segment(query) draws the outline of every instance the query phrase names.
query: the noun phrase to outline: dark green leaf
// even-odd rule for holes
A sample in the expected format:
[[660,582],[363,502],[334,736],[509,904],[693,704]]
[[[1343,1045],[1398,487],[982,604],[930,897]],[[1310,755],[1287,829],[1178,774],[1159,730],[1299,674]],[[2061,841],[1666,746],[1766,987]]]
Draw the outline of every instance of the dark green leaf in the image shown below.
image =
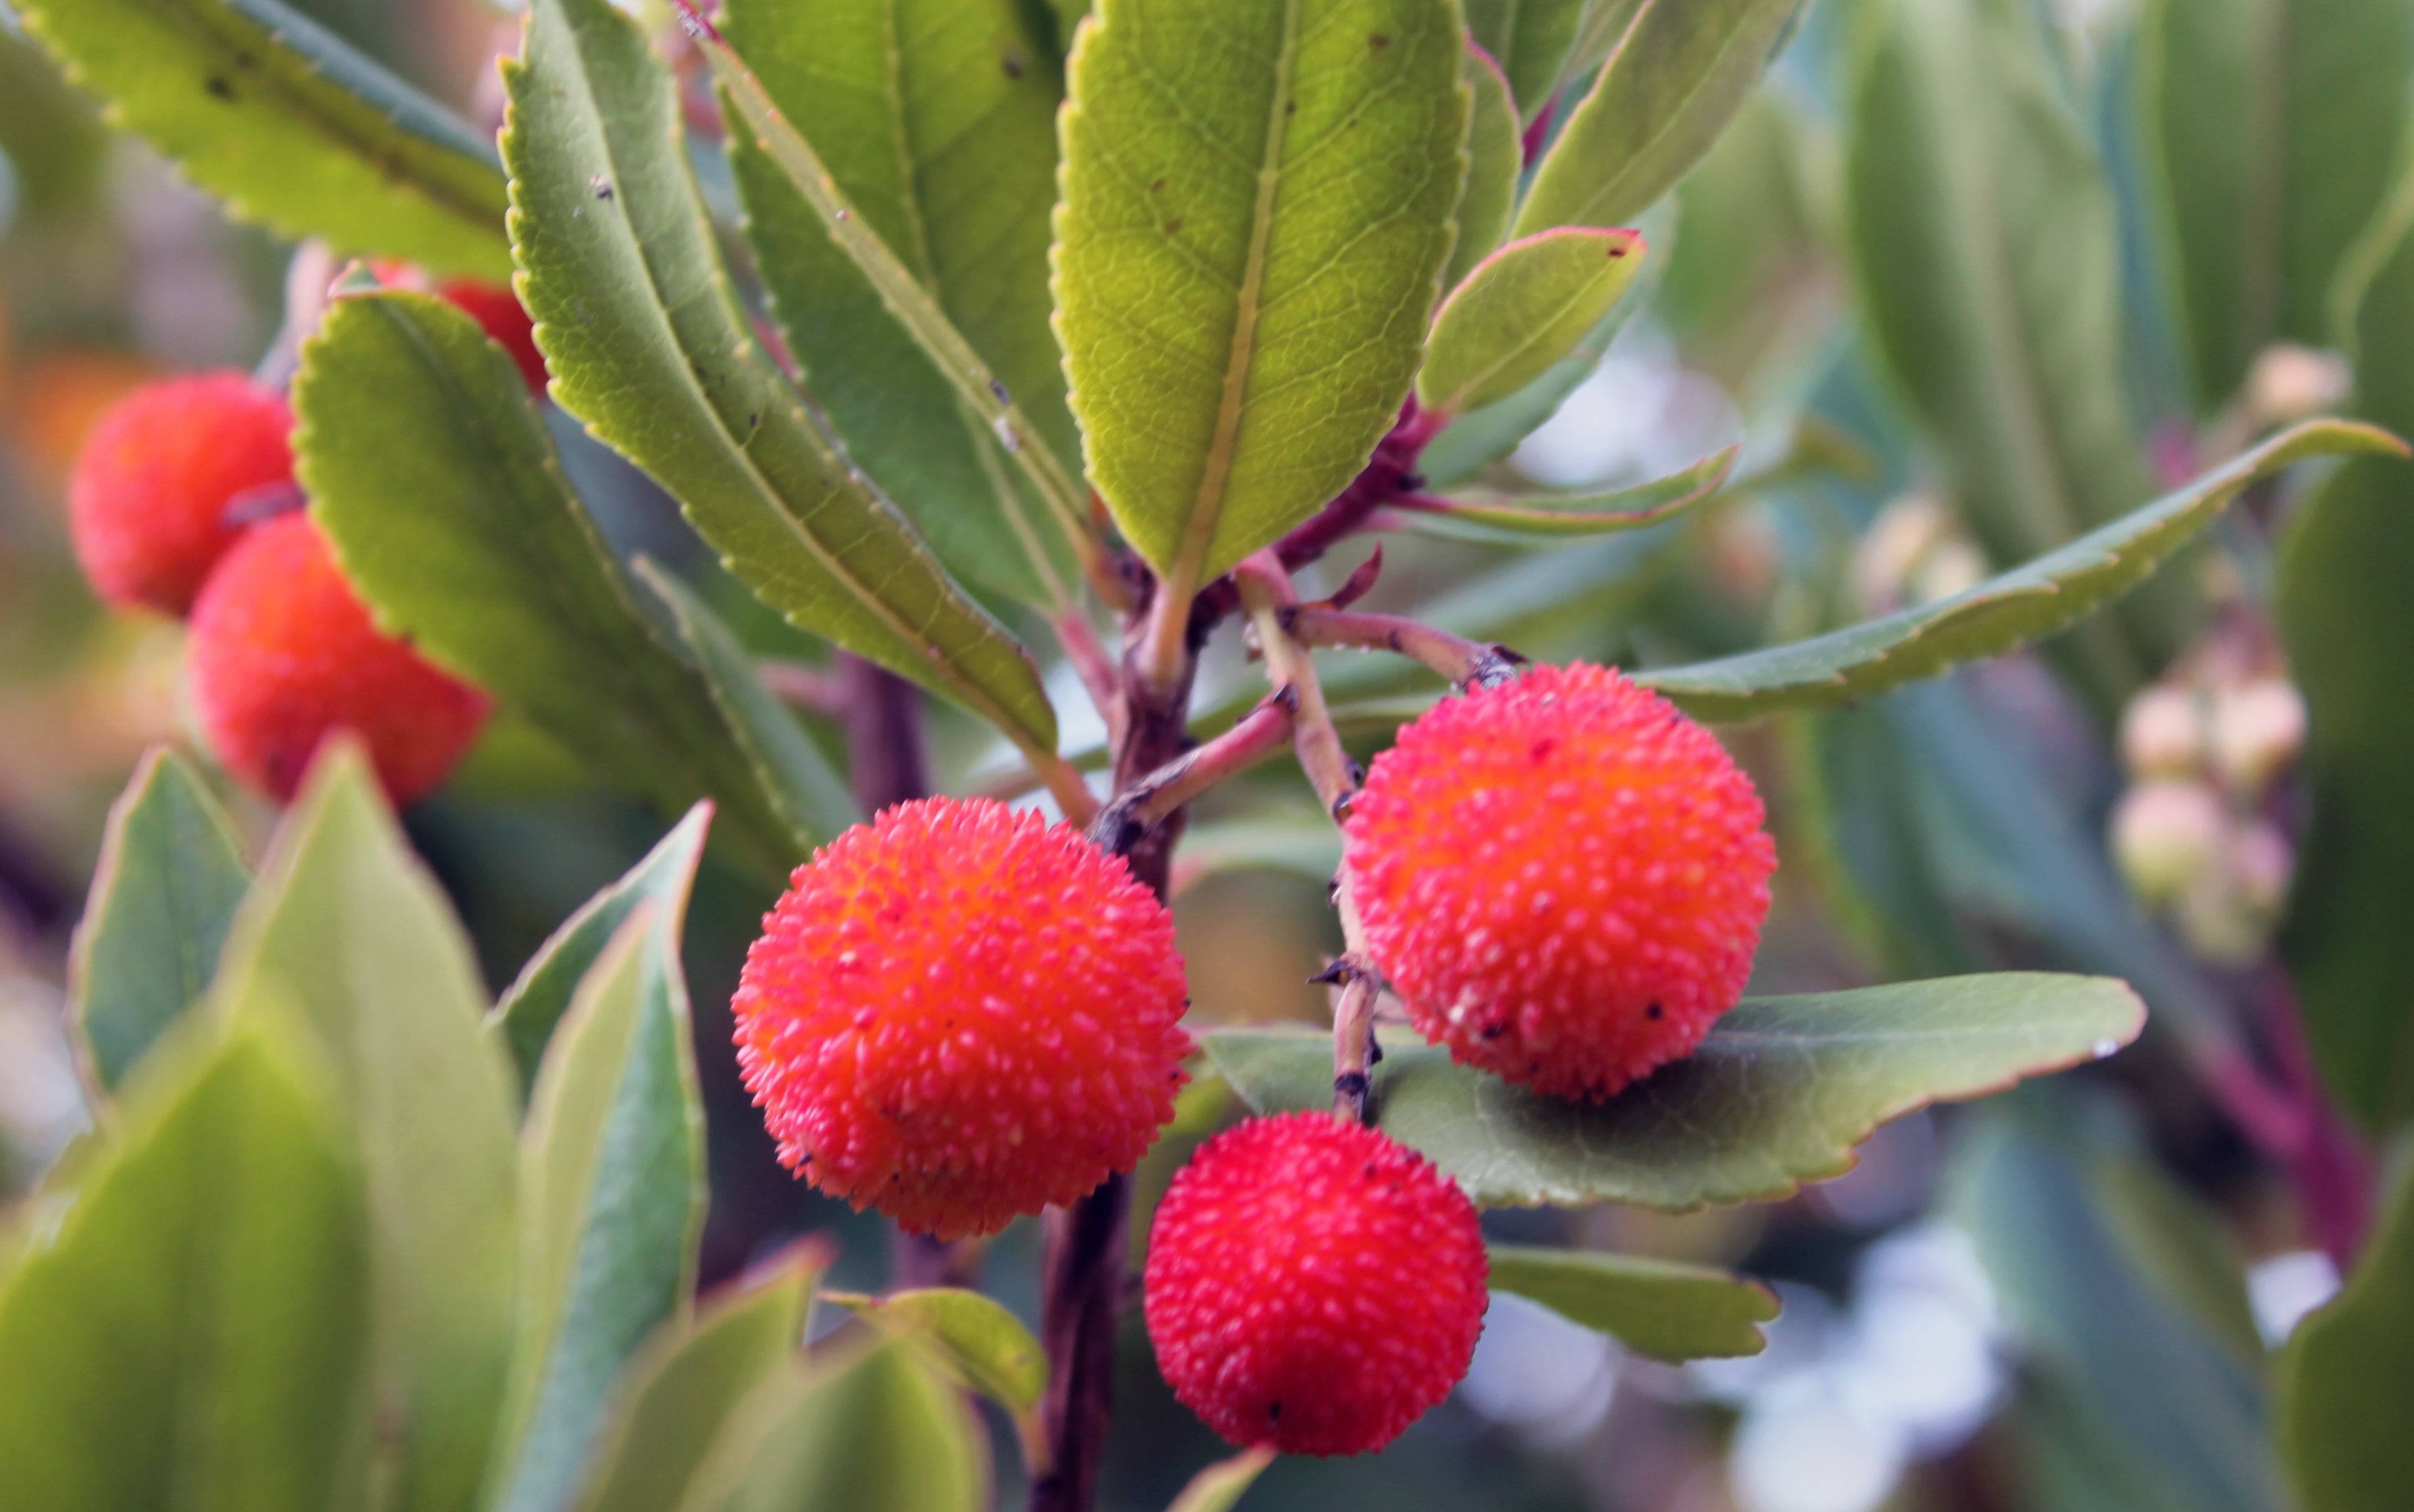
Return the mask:
[[[818,7],[807,27],[785,0],[734,0],[724,9],[725,33],[780,111],[812,146],[850,208],[995,373],[1069,477],[1080,457],[1050,317],[1046,275],[1062,70],[1019,0],[848,0]],[[1061,521],[1000,449],[987,417],[966,404],[828,228],[833,224],[744,129],[731,133],[731,164],[749,213],[748,229],[772,303],[810,389],[857,462],[875,476],[953,570],[1037,603],[1065,602],[1071,567]]]
[[1450,246],[1467,129],[1461,22],[1450,0],[1333,0],[1309,14],[1290,0],[1101,0],[1072,56],[1053,271],[1060,333],[1093,480],[1125,534],[1180,598],[1311,515],[1354,477],[1394,418],[1411,380]]
[[658,1512],[677,1508],[741,1402],[792,1361],[802,1341],[806,1316],[820,1265],[813,1254],[800,1245],[773,1265],[706,1301],[694,1321],[664,1328],[625,1372],[624,1403],[615,1417],[611,1450],[597,1460],[600,1468],[580,1512]]
[[704,1125],[679,947],[680,898],[666,906],[640,903],[589,969],[546,1052],[530,1101],[521,1163],[520,1319],[506,1417],[514,1447],[496,1505],[515,1512],[550,1512],[576,1489],[605,1416],[614,1385],[637,1349],[661,1325],[683,1316],[693,1283],[705,1202]]
[[1707,153],[1755,87],[1801,0],[1647,0],[1583,100],[1572,110],[1536,172],[1514,228],[1519,238],[1561,226],[1613,227],[1630,224],[1668,191]]
[[437,884],[409,849],[356,746],[331,745],[286,817],[230,931],[212,994],[240,1024],[298,1012],[318,1041],[341,1102],[354,1111],[366,1160],[376,1272],[376,1412],[399,1429],[391,1452],[396,1507],[457,1508],[471,1502],[483,1475],[510,1353],[513,1300],[514,1100],[507,1060],[479,1028],[485,1003],[469,944]]
[[189,1022],[130,1083],[122,1119],[33,1210],[44,1226],[0,1295],[0,1453],[10,1512],[94,1512],[105,1508],[189,1508],[201,1512],[365,1505],[368,1498],[357,1451],[365,1440],[370,1315],[366,1220],[358,1161],[301,1054],[261,1029],[219,1036],[216,1025]]
[[2368,224],[2390,182],[2414,78],[2414,7],[2390,0],[2153,0],[2139,22],[2138,86],[2145,140],[2153,156],[2199,408],[2210,413],[2237,392],[2258,351],[2279,338],[2329,347],[2338,337],[2332,300],[2347,249]]
[[1585,18],[1587,0],[1467,0],[1464,7],[1472,40],[1498,63],[1511,87],[1516,112],[1528,117],[1552,96]]
[[675,814],[708,794],[727,809],[729,832],[774,867],[793,866],[826,832],[789,809],[743,752],[706,678],[670,648],[636,606],[624,575],[571,487],[516,367],[462,311],[425,294],[393,292],[338,298],[304,352],[294,392],[299,475],[348,577],[389,628],[405,633],[430,656],[493,693],[607,778]]
[[1764,1350],[1766,1341],[1757,1325],[1775,1320],[1779,1312],[1778,1295],[1760,1283],[1704,1266],[1642,1257],[1565,1250],[1495,1245],[1490,1248],[1490,1288],[1527,1297],[1586,1326],[1608,1334],[1641,1354],[1666,1360],[1752,1355]]
[[491,148],[470,127],[277,0],[16,0],[18,17],[65,63],[71,78],[107,101],[111,121],[145,138],[238,216],[292,237],[323,236],[344,251],[405,258],[437,270],[500,278],[511,267],[503,230],[505,188]]
[[1483,260],[1450,293],[1438,311],[1415,387],[1421,409],[1443,416],[1458,415],[1504,400],[1543,376],[1599,326],[1636,278],[1647,249],[1633,232],[1565,229],[1517,239]]
[[2282,1446],[2308,1512],[2366,1512],[2392,1505],[2414,1481],[2414,1436],[2408,1436],[2404,1410],[2406,1385],[2414,1378],[2414,1161],[2401,1160],[2386,1210],[2340,1296],[2302,1323],[2280,1360],[2278,1411]]
[[1944,670],[1958,662],[1996,655],[2070,625],[2131,589],[2211,522],[2245,487],[2300,459],[2327,454],[2400,452],[2399,442],[2374,427],[2342,422],[2310,422],[2272,440],[2180,490],[2012,571],[1948,598],[1803,641],[1690,666],[1651,671],[1638,677],[1703,719],[1738,719],[1777,708],[1830,705],[1861,698]]
[[1664,523],[1719,496],[1742,449],[1733,445],[1676,474],[1606,493],[1587,495],[1523,495],[1496,498],[1452,497],[1443,510],[1402,512],[1403,523],[1424,533],[1496,544],[1530,545],[1548,540],[1612,534]]
[[[1884,1122],[1929,1103],[1983,1096],[2020,1080],[2109,1055],[2136,1037],[2144,1010],[2125,984],[2110,980],[2015,973],[1748,1001],[1724,1016],[1697,1052],[1606,1102],[1590,1104],[1547,1099],[1452,1062],[1444,1050],[1393,1042],[1376,1073],[1376,1124],[1431,1158],[1484,1205],[1627,1202],[1671,1210],[1773,1198],[1850,1168],[1853,1146]],[[1331,1105],[1330,1036],[1280,1028],[1208,1031],[1205,1045],[1233,1086],[1259,1114]]]
[[111,813],[86,910],[76,931],[69,965],[69,1010],[89,1077],[97,1093],[112,1093],[147,1049],[207,986],[216,969],[219,949],[250,876],[228,820],[186,759],[167,747],[148,752]]
[[539,0],[532,9],[524,56],[503,66],[512,105],[502,146],[513,178],[513,246],[559,401],[679,498],[691,518],[763,600],[794,621],[965,705],[1028,747],[1053,750],[1055,719],[1028,654],[949,579],[902,516],[834,452],[748,329],[714,247],[709,221],[683,153],[677,85],[634,22],[604,0]]

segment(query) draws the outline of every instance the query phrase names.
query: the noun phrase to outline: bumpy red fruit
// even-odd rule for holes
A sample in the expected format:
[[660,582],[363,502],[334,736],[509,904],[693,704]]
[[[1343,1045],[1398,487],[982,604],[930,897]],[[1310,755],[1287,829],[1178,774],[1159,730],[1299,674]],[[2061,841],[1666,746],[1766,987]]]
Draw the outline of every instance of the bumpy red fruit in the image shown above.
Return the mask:
[[487,335],[510,353],[532,393],[544,394],[548,374],[533,336],[532,320],[510,288],[473,280],[450,280],[437,286],[437,294],[469,314]]
[[227,769],[280,801],[291,798],[322,740],[340,727],[360,737],[391,800],[406,805],[440,786],[477,736],[491,708],[484,694],[425,661],[403,641],[379,633],[309,516],[296,511],[253,526],[228,552],[195,604],[187,647],[190,683],[205,738]]
[[1445,1397],[1468,1370],[1487,1303],[1487,1260],[1475,1209],[1465,1194],[1421,1156],[1376,1130],[1321,1113],[1295,1113],[1242,1123],[1205,1144],[1176,1176],[1155,1212],[1144,1277],[1145,1320],[1161,1371],[1180,1400],[1233,1445],[1323,1457],[1378,1450]]
[[70,476],[69,506],[73,546],[84,574],[103,599],[121,606],[146,606],[178,617],[187,612],[212,568],[233,542],[237,529],[227,521],[229,507],[246,494],[291,482],[294,471],[288,440],[293,422],[283,398],[228,370],[147,384],[116,402],[98,418]]
[[987,800],[928,799],[896,806],[840,836],[797,872],[750,951],[734,1004],[740,1068],[786,1165],[827,1193],[888,1214],[908,1229],[949,1239],[995,1231],[1019,1215],[1078,1199],[1137,1161],[1170,1117],[1191,1043],[1180,1025],[1187,983],[1168,911],[1125,865],[1073,830]]
[[1344,877],[1372,957],[1408,1006],[1415,1027],[1459,1060],[1554,1096],[1602,1099],[1692,1049],[1741,995],[1767,911],[1775,854],[1757,791],[1712,735],[1661,698],[1606,667],[1541,666],[1515,682],[1445,700],[1403,730],[1396,745],[1378,757],[1346,821]]

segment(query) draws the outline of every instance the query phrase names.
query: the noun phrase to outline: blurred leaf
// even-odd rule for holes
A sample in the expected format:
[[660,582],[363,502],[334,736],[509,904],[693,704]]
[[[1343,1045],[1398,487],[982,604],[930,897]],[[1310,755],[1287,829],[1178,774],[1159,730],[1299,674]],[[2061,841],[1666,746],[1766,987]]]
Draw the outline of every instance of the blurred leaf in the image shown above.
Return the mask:
[[826,839],[860,821],[863,816],[842,772],[800,726],[796,715],[772,694],[733,631],[691,588],[651,561],[640,560],[635,570],[648,590],[663,604],[689,655],[693,657],[740,750],[761,774],[791,828]]
[[1560,79],[1561,85],[1572,84],[1602,66],[1631,26],[1644,0],[1588,0]]
[[104,1508],[188,1508],[202,1512],[364,1505],[370,1310],[366,1221],[359,1164],[302,1055],[261,1026],[227,1035],[194,1021],[132,1082],[123,1120],[75,1165],[70,1182],[36,1200],[41,1232],[0,1295],[0,1453],[10,1512],[93,1512]]
[[1742,448],[1736,444],[1671,476],[1606,493],[1585,495],[1516,495],[1496,498],[1455,497],[1443,501],[1447,509],[1401,511],[1402,522],[1410,530],[1441,537],[1511,545],[1533,545],[1551,540],[1617,533],[1664,523],[1719,496]]
[[1437,313],[1415,386],[1423,410],[1448,417],[1501,401],[1542,377],[1591,332],[1632,284],[1647,251],[1639,236],[1632,232],[1567,230],[1546,232],[1511,243],[1483,260],[1447,297]]
[[1801,0],[1647,0],[1586,96],[1569,115],[1537,171],[1514,226],[1519,238],[1560,226],[1612,227],[1630,224],[1678,183],[1707,152],[1754,89],[1797,11]]
[[1036,1413],[1048,1381],[1048,1362],[1036,1340],[1015,1315],[999,1303],[977,1292],[952,1287],[898,1291],[875,1297],[859,1294],[826,1293],[827,1299],[898,1337],[927,1343],[937,1362],[964,1385],[1002,1405],[1024,1430],[1027,1441],[1036,1442]]
[[2246,487],[2304,457],[2348,453],[2385,454],[2403,450],[2394,438],[2372,427],[2332,421],[2307,423],[2271,440],[2178,491],[2010,572],[1953,596],[1803,641],[1696,665],[1638,673],[1637,681],[1664,694],[1700,718],[1733,721],[1778,708],[1832,705],[1862,698],[1945,670],[1956,663],[1997,655],[2069,626],[2143,581],[2168,557],[2206,526]]
[[[999,447],[991,414],[974,408],[887,301],[915,300],[960,333],[986,390],[991,370],[1054,460],[1065,501],[1080,457],[1050,317],[1047,260],[1056,163],[1055,112],[1063,82],[1056,55],[1040,44],[1021,0],[842,0],[818,6],[808,27],[785,0],[731,0],[723,22],[729,41],[834,182],[838,201],[813,202],[744,124],[756,119],[754,100],[725,79],[738,115],[729,138],[732,168],[748,212],[747,229],[773,306],[812,393],[856,460],[875,477],[952,569],[1035,603],[1063,601],[1071,567],[1063,520]],[[877,280],[857,261],[868,240],[887,254]]]
[[1456,236],[1439,286],[1445,291],[1457,289],[1473,268],[1501,246],[1512,216],[1524,164],[1520,124],[1499,66],[1481,50],[1469,48],[1460,69],[1470,93],[1468,171],[1454,215]]
[[2363,1512],[2392,1505],[2414,1481],[2414,1439],[2407,1431],[2405,1388],[2414,1377],[2414,1162],[2400,1159],[2385,1209],[2342,1293],[2299,1325],[2280,1358],[2277,1412],[2283,1451],[2308,1512]]
[[623,1400],[589,1496],[576,1504],[583,1512],[660,1512],[683,1505],[683,1497],[742,1400],[791,1362],[799,1347],[819,1266],[813,1253],[798,1246],[775,1265],[707,1299],[695,1320],[665,1325],[624,1373]]
[[1207,876],[1236,871],[1256,870],[1289,873],[1320,882],[1329,881],[1337,870],[1341,856],[1341,837],[1329,816],[1314,808],[1289,813],[1260,807],[1241,817],[1196,822],[1186,830],[1175,861],[1175,891],[1182,891]]
[[2147,1156],[2099,1160],[2091,1174],[2100,1195],[2106,1228],[2132,1266],[2154,1284],[2253,1377],[2261,1377],[2267,1352],[2254,1316],[2243,1257],[2219,1216],[2175,1185]]
[[29,225],[86,213],[103,199],[111,139],[93,102],[66,84],[52,59],[19,32],[0,30],[0,146],[16,176],[18,225]]
[[[1072,58],[1054,266],[1058,325],[1094,483],[1132,544],[1182,596],[1313,514],[1351,481],[1393,422],[1409,385],[1450,246],[1467,129],[1460,23],[1451,0],[1331,0],[1308,17],[1289,0],[1102,0]],[[1181,57],[1208,64],[1168,74],[1161,60]]]
[[1552,96],[1585,17],[1587,0],[1465,0],[1464,8],[1472,40],[1496,61],[1509,84],[1518,116],[1528,117]]
[[947,576],[903,519],[831,449],[794,393],[763,355],[732,293],[682,150],[677,85],[634,22],[604,0],[536,0],[523,56],[503,65],[513,106],[502,146],[513,175],[514,249],[558,401],[678,497],[697,527],[764,601],[792,620],[965,705],[1027,747],[1053,748],[1056,720],[1028,654]]
[[674,652],[635,604],[623,573],[568,480],[517,368],[466,314],[432,295],[391,292],[337,298],[304,352],[293,390],[299,475],[347,576],[386,625],[519,711],[602,775],[675,814],[708,793],[729,810],[728,832],[773,867],[792,866],[826,833],[789,809],[749,760],[703,675]]
[[[1853,1147],[1881,1124],[1929,1103],[1984,1096],[2021,1080],[2109,1055],[2136,1037],[2144,1009],[2125,984],[2110,980],[2011,973],[1748,1001],[1724,1015],[1697,1052],[1602,1104],[1552,1100],[1451,1062],[1446,1051],[1424,1045],[1389,1046],[1376,1074],[1375,1124],[1424,1153],[1485,1205],[1577,1205],[1614,1200],[1680,1212],[1709,1204],[1773,1199],[1851,1168]],[[1330,1035],[1267,1027],[1207,1031],[1203,1043],[1234,1087],[1258,1114],[1331,1105]]]
[[1192,1478],[1170,1506],[1167,1512],[1231,1512],[1276,1455],[1273,1449],[1253,1449],[1209,1466]]
[[298,1010],[322,1048],[336,1097],[359,1122],[373,1220],[378,1416],[399,1427],[393,1506],[450,1509],[469,1505],[481,1480],[509,1358],[513,1298],[514,1102],[507,1062],[479,1028],[485,1001],[468,942],[438,886],[405,843],[359,750],[348,741],[327,747],[281,825],[227,939],[213,994],[239,1024]]
[[186,758],[163,745],[146,752],[123,794],[112,808],[86,909],[76,929],[69,964],[69,1012],[86,1070],[97,1094],[112,1093],[149,1047],[206,988],[216,969],[222,941],[250,876],[230,822]]
[[[2113,1226],[2112,1208],[2121,1194],[2100,1179],[2112,1159],[2088,1148],[2066,1100],[2048,1099],[2012,1117],[1990,1120],[1956,1159],[1951,1209],[1972,1236],[2007,1312],[2032,1355],[2030,1370],[2075,1399],[2073,1410],[2108,1429],[2098,1445],[2110,1460],[2088,1478],[2152,1487],[2168,1499],[2151,1505],[2203,1512],[2277,1512],[2284,1505],[2266,1437],[2261,1391],[2249,1369],[2153,1277],[2141,1269]],[[2150,1169],[2138,1161],[2127,1168],[2152,1180]]]
[[[1945,451],[1966,515],[1989,555],[1999,563],[2035,557],[2112,519],[2150,493],[2150,482],[2123,386],[2121,279],[2114,204],[2100,163],[2060,93],[2052,61],[2027,7],[1991,6],[1981,0],[1871,0],[1858,12],[1848,114],[1846,232],[1870,331],[1900,395]],[[2116,703],[2177,648],[2189,623],[2183,584],[2124,606],[2120,622],[2091,626],[2061,649],[2102,708]]]
[[911,1349],[892,1343],[837,1365],[824,1365],[766,1385],[745,1405],[745,1418],[722,1442],[681,1509],[688,1512],[975,1512],[985,1499],[988,1461],[976,1424],[959,1389],[923,1365]]
[[1647,1257],[1495,1244],[1489,1250],[1491,1290],[1522,1295],[1587,1327],[1610,1335],[1640,1354],[1668,1361],[1758,1355],[1767,1342],[1758,1326],[1779,1316],[1778,1295],[1761,1283],[1712,1268]]
[[2200,412],[2215,411],[2237,392],[2260,349],[2282,337],[2323,348],[2337,341],[2332,298],[2343,261],[2387,191],[2407,112],[2414,70],[2414,7],[2389,0],[2151,0],[2138,25],[2140,116],[2153,166]]
[[16,13],[80,84],[106,101],[110,122],[143,137],[240,218],[257,221],[288,237],[323,236],[343,251],[403,258],[443,272],[500,278],[509,273],[504,185],[490,146],[468,125],[315,23],[273,0],[15,0]]
[[701,805],[692,812],[623,877],[590,899],[544,944],[487,1016],[488,1029],[501,1039],[517,1070],[524,1095],[533,1088],[546,1047],[580,986],[630,918],[644,907],[672,921],[683,917],[712,814]]
[[588,971],[543,1060],[522,1137],[520,1317],[506,1416],[513,1447],[496,1505],[517,1512],[548,1512],[576,1490],[625,1365],[659,1325],[686,1316],[705,1205],[704,1126],[679,948],[681,898],[638,904]]

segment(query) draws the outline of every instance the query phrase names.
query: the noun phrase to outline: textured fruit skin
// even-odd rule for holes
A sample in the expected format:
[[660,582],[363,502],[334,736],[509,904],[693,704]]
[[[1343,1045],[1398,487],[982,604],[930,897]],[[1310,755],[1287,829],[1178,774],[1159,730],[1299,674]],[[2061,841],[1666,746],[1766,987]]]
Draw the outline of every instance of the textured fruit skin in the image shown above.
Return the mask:
[[1443,1398],[1468,1371],[1487,1304],[1487,1258],[1474,1205],[1424,1158],[1378,1131],[1325,1113],[1299,1112],[1244,1122],[1205,1144],[1175,1177],[1155,1215],[1144,1275],[1144,1316],[1161,1371],[1180,1400],[1232,1445],[1305,1455],[1349,1455],[1380,1449]]
[[247,492],[292,481],[293,464],[288,439],[294,422],[283,399],[237,372],[222,371],[148,383],[119,399],[97,420],[69,479],[69,510],[73,547],[83,573],[103,600],[122,607],[144,606],[179,618],[189,610],[210,571],[232,543],[238,531],[226,520],[229,505]]
[[1706,729],[1613,669],[1580,664],[1539,667],[1514,682],[1445,700],[1404,729],[1394,747],[1378,756],[1345,822],[1344,880],[1371,956],[1406,1004],[1417,1031],[1462,1062],[1557,1097],[1602,1099],[1693,1048],[1743,992],[1766,911],[1776,858],[1755,787]]
[[295,511],[249,527],[218,565],[195,606],[187,644],[189,679],[203,733],[222,765],[280,802],[292,797],[322,739],[340,727],[359,736],[390,799],[400,807],[440,786],[476,737],[492,707],[484,694],[425,661],[403,641],[382,635],[342,576],[322,535],[305,514]]
[[532,319],[508,287],[473,280],[448,280],[438,285],[435,293],[469,314],[489,337],[509,352],[532,393],[541,396],[546,391],[547,373],[533,337]]
[[1180,1025],[1188,990],[1169,912],[1125,866],[1070,828],[991,801],[939,798],[899,804],[838,837],[796,872],[750,951],[734,1004],[739,1068],[787,1166],[826,1192],[887,1214],[907,1229],[948,1239],[993,1232],[1019,1215],[1074,1201],[1137,1162],[1170,1117],[1191,1042]]

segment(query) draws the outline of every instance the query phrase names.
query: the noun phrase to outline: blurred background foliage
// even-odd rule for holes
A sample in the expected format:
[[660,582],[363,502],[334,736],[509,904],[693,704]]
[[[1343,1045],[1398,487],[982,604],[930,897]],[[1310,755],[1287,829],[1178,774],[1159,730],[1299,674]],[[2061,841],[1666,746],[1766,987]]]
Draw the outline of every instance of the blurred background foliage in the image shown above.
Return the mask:
[[[2271,1003],[2288,980],[2271,948],[2309,812],[2305,776],[2120,754],[2122,711],[2156,677],[2198,708],[2277,671],[2284,631],[2316,698],[2315,843],[2284,949],[2310,1002],[2311,1050],[2376,1152],[2407,1113],[2408,885],[2406,568],[2414,564],[2402,467],[2360,461],[2333,482],[2298,558],[2314,587],[2287,597],[2286,502],[2268,487],[2121,615],[2044,649],[1865,704],[1723,731],[1768,792],[1785,863],[1754,989],[1781,992],[2031,965],[2128,977],[2156,1015],[2135,1053],[1974,1110],[1909,1116],[1878,1134],[1853,1173],[1776,1205],[1668,1218],[1631,1209],[1492,1215],[1499,1239],[1574,1242],[1734,1265],[1774,1282],[1786,1305],[1763,1355],[1678,1368],[1650,1363],[1516,1297],[1497,1298],[1472,1375],[1452,1401],[1374,1461],[1277,1463],[1247,1505],[1777,1512],[2023,1508],[2280,1508],[2292,1503],[2272,1428],[2273,1348],[2340,1280],[2306,1185],[2321,1173],[2238,1095],[2236,1070],[2304,1094],[2308,1050]],[[1666,663],[1736,651],[1954,592],[2348,393],[2332,349],[2365,329],[2360,410],[2402,430],[2414,424],[2414,387],[2387,371],[2414,349],[2414,271],[2371,217],[2383,208],[2409,80],[2407,8],[2389,0],[2293,6],[2323,25],[2367,22],[2378,52],[2326,60],[2336,81],[2384,71],[2382,141],[2346,107],[2315,123],[2252,123],[2309,162],[2355,160],[2343,205],[2262,205],[2221,222],[2222,164],[2186,179],[2169,145],[2217,153],[2229,100],[2179,97],[2163,24],[2200,1],[1835,0],[1812,6],[1758,97],[1654,221],[1656,293],[1567,379],[1552,418],[1482,416],[1437,444],[1432,472],[1572,488],[1661,475],[1736,441],[1757,483],[1678,524],[1542,554],[1392,536],[1377,603],[1554,658]],[[225,218],[139,143],[112,134],[12,27],[0,38],[0,1197],[23,1190],[86,1117],[60,1025],[65,952],[111,800],[147,744],[186,739],[174,626],[101,611],[67,557],[61,480],[94,413],[146,376],[256,362],[278,330],[287,247]],[[410,833],[463,911],[489,982],[508,981],[548,931],[658,838],[651,814],[584,784],[540,735],[503,720],[453,786],[407,816]],[[1319,1018],[1333,842],[1293,774],[1212,800],[1185,855],[1178,911],[1200,1012],[1212,1023]],[[808,1232],[836,1245],[835,1286],[878,1287],[889,1258],[883,1227],[811,1195],[777,1167],[728,1055],[728,993],[772,885],[716,855],[703,873],[686,940],[710,1129],[707,1283]],[[515,28],[476,0],[306,0],[301,7],[478,121],[499,112],[490,58]],[[1110,1504],[1155,1509],[1219,1449],[1158,1383],[1135,1319],[1125,1341]],[[2106,842],[2124,793],[2155,777],[2208,791],[2217,835],[2174,889],[2138,888]],[[632,472],[557,423],[583,490],[615,536],[708,573],[666,502]],[[941,786],[969,791],[1014,764],[1010,750],[938,711]],[[991,1292],[1036,1313],[1036,1232],[1023,1223],[986,1250]],[[718,600],[765,656],[819,656],[733,591]],[[1374,700],[1409,686],[1372,661],[1334,664],[1334,697]],[[2257,238],[2317,220],[2349,231],[2284,256]],[[1144,1167],[1142,1206],[1197,1139],[1177,1131]],[[256,845],[270,816],[229,791]],[[1239,694],[1244,670],[1226,661],[1203,679]],[[1211,1088],[1184,1128],[1220,1117]]]

